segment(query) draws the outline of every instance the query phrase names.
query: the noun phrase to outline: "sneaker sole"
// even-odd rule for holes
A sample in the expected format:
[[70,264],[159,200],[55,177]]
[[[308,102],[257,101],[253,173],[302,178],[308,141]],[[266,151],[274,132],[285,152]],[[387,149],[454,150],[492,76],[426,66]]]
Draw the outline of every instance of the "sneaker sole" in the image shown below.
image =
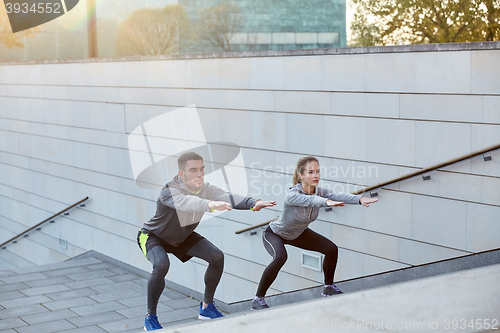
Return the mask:
[[[147,327],[143,327],[145,331],[149,331],[145,328]],[[162,328],[154,329],[156,330],[163,329],[163,326]],[[153,331],[154,331],[154,330],[153,329]]]
[[198,318],[200,320],[210,320],[213,318],[202,316],[203,315],[199,315]]
[[219,318],[223,318],[224,316],[213,318],[208,317],[200,315],[198,317],[199,320],[210,320]]
[[322,293],[322,296],[325,297],[329,297],[343,294],[344,293],[340,293],[329,295],[327,295]]

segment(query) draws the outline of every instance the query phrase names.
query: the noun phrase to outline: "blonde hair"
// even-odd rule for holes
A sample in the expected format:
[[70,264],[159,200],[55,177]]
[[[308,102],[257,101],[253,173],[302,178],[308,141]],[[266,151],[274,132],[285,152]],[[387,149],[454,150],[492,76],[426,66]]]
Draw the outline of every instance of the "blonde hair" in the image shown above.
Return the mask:
[[297,162],[293,176],[293,185],[295,185],[299,183],[301,183],[300,177],[298,175],[299,173],[302,174],[307,163],[315,161],[319,164],[319,162],[315,157],[311,156],[307,156],[300,158]]

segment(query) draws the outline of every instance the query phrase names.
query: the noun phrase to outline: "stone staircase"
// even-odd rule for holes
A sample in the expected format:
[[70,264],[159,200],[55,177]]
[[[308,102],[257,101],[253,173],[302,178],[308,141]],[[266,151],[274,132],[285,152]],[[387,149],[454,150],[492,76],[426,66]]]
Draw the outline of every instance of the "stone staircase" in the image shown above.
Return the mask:
[[[110,263],[94,258],[85,258],[66,261],[61,263],[0,271],[0,332],[36,333],[65,332],[82,333],[143,331],[143,322],[146,309],[146,289],[147,279]],[[197,322],[199,301],[167,288],[162,295],[158,309],[159,316],[163,319],[162,324]]]

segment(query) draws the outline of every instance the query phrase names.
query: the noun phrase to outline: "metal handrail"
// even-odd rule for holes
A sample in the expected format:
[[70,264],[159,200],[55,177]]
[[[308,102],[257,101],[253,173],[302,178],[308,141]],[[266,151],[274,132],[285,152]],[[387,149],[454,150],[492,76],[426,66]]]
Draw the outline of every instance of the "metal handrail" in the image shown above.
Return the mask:
[[31,227],[23,232],[13,237],[0,245],[0,248],[4,249],[4,246],[32,230],[51,220],[61,214],[80,204],[89,199],[89,197],[87,197],[83,199],[74,204],[59,212],[46,219],[32,227]]
[[[478,156],[495,150],[500,149],[500,144],[497,144],[459,157],[419,170],[403,176],[362,189],[354,192],[352,194],[356,195],[370,191],[374,189],[393,184],[397,182],[401,181],[438,169]],[[270,220],[241,230],[235,231],[235,234],[240,234],[244,232],[259,228],[268,224],[275,219]]]

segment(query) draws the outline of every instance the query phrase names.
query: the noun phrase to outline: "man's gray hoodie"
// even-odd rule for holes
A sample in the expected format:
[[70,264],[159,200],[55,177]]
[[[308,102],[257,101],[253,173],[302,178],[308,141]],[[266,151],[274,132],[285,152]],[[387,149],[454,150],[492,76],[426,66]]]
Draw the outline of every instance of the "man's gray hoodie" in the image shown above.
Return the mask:
[[300,236],[310,223],[317,219],[320,207],[328,207],[326,203],[328,199],[343,202],[347,204],[359,204],[359,200],[362,195],[354,195],[346,193],[336,193],[330,190],[316,186],[314,194],[308,194],[303,190],[301,182],[289,189],[286,195],[282,214],[275,220],[270,223],[270,228],[274,233],[287,240],[293,240]]
[[163,187],[160,193],[157,203],[157,209],[155,215],[148,221],[144,223],[142,228],[143,232],[152,233],[159,238],[170,245],[177,246],[185,240],[190,235],[200,222],[205,212],[210,212],[208,205],[209,201],[224,201],[230,203],[234,203],[233,208],[242,210],[252,208],[257,200],[252,198],[226,192],[214,185],[204,182],[200,190],[196,193],[191,192],[186,186],[178,175]]

